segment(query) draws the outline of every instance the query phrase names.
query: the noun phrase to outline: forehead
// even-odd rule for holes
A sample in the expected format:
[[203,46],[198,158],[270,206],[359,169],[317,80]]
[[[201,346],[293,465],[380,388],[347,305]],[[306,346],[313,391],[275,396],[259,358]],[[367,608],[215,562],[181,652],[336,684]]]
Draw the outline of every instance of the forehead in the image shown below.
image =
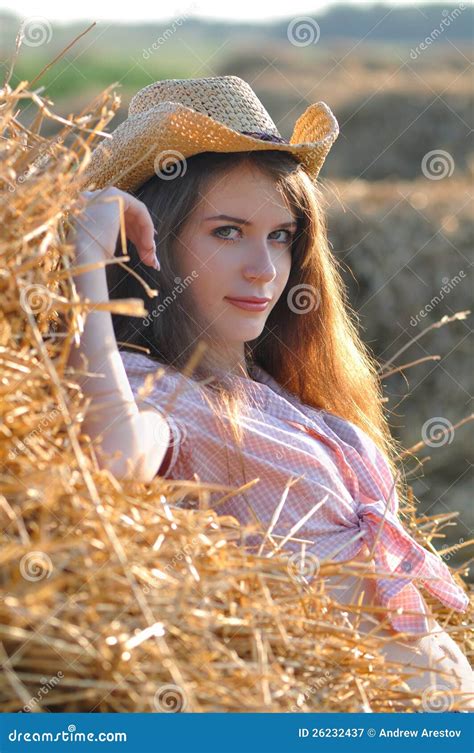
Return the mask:
[[274,179],[256,168],[241,165],[233,168],[210,179],[201,194],[199,209],[201,215],[212,210],[214,214],[221,213],[231,214],[238,217],[262,216],[275,217],[281,221],[293,219],[293,214],[281,191],[276,185]]

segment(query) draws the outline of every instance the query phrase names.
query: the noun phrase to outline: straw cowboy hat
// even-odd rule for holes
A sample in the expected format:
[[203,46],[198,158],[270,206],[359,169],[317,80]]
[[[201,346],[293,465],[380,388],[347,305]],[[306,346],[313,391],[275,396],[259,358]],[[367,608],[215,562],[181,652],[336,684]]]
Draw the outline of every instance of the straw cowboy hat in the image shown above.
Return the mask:
[[296,122],[289,142],[283,139],[269,114],[249,84],[237,76],[218,76],[204,78],[163,80],[155,82],[138,91],[131,100],[127,118],[93,151],[83,177],[86,182],[85,187],[99,189],[111,184],[125,191],[133,191],[155,174],[166,179],[185,173],[185,158],[205,151],[219,152],[261,151],[270,149],[290,152],[301,163],[312,178],[316,179],[327,155],[339,132],[339,127],[335,116],[323,101],[308,106]]

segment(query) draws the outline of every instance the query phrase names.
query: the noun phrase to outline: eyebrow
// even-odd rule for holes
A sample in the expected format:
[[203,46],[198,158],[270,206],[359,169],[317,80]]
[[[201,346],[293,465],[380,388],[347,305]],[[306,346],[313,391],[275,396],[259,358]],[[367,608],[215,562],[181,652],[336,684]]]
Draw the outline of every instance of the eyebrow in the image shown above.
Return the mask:
[[[253,224],[248,220],[227,215],[223,214],[207,217],[202,221],[219,220],[226,220],[236,222],[248,226]],[[284,227],[297,226],[297,223],[294,219],[293,221],[281,223],[277,223],[279,227]]]

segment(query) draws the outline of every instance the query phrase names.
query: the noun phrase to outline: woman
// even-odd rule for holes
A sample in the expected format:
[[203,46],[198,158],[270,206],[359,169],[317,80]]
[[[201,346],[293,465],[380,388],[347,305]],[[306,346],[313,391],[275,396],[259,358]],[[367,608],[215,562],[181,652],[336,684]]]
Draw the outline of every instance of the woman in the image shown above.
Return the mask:
[[[131,102],[127,120],[93,153],[85,180],[87,208],[78,224],[75,242],[79,262],[88,263],[120,256],[119,221],[122,204],[129,260],[75,276],[79,292],[92,300],[141,298],[148,315],[140,318],[94,311],[88,317],[79,350],[71,352],[70,365],[83,367],[86,356],[89,374],[81,383],[91,400],[85,423],[86,431],[96,443],[100,462],[120,476],[149,482],[157,473],[168,478],[195,479],[241,489],[219,504],[219,512],[235,515],[249,530],[245,545],[269,556],[283,548],[289,550],[299,578],[312,579],[322,561],[361,559],[376,577],[328,579],[327,586],[342,603],[355,603],[361,593],[364,603],[391,610],[380,629],[387,638],[386,656],[420,668],[408,682],[414,688],[472,691],[472,672],[460,649],[432,618],[414,580],[453,609],[466,610],[467,598],[439,557],[424,549],[407,533],[398,517],[398,498],[403,493],[395,464],[396,448],[383,413],[376,366],[359,338],[325,231],[324,200],[315,179],[338,133],[337,121],[325,103],[312,104],[298,120],[289,143],[282,139],[273,121],[248,84],[234,76],[156,82],[137,93]],[[182,373],[200,342],[205,349],[191,373]],[[368,618],[358,627],[369,631],[375,626]],[[159,300],[149,295],[150,288],[159,290]],[[148,375],[149,393],[140,392]]]

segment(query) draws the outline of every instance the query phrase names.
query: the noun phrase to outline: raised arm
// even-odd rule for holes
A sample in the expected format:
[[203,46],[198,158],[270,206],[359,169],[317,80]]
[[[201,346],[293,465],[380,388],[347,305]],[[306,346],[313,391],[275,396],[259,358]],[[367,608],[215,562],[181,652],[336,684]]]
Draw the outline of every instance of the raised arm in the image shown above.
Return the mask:
[[[92,310],[87,316],[79,348],[73,346],[67,363],[80,373],[75,376],[85,395],[90,399],[83,425],[84,432],[89,435],[94,445],[100,467],[109,469],[119,478],[130,478],[147,483],[154,477],[160,468],[170,440],[169,426],[161,415],[152,409],[142,410],[138,409],[117,345],[110,312]],[[84,192],[83,196],[89,203],[76,224],[68,240],[75,244],[77,265],[85,265],[113,257],[120,224],[120,201],[123,208],[126,234],[136,246],[142,260],[149,265],[157,267],[153,238],[154,230],[150,215],[144,204],[131,195],[113,187],[102,191]],[[88,272],[73,275],[79,296],[95,302],[103,302],[109,300],[105,268],[101,267]]]

